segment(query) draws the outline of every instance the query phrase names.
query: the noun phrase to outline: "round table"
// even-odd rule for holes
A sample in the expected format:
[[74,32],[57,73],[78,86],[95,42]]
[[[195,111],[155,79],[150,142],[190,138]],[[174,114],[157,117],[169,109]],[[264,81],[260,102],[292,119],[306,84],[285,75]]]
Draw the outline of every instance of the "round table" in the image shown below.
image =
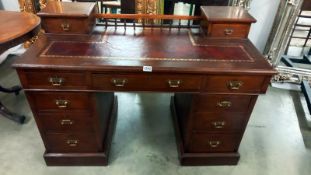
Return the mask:
[[[40,30],[40,22],[41,22],[40,18],[35,15],[31,13],[24,12],[20,12],[4,11],[0,10],[0,54],[1,54],[8,49],[28,40],[37,35]],[[0,113],[3,116],[8,118],[19,123],[24,123],[25,117],[22,115],[17,114],[8,110],[0,101]],[[17,95],[21,89],[20,85],[9,88],[5,88],[0,85],[0,92],[10,93],[14,93]]]

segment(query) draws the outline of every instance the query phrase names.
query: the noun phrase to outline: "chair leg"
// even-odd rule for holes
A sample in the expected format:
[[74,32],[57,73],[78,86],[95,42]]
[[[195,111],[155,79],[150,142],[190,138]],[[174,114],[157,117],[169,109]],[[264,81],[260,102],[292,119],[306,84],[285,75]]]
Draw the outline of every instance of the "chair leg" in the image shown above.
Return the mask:
[[[25,120],[26,117],[22,115],[20,115],[16,113],[14,113],[8,110],[1,102],[0,100],[0,114],[5,117],[9,119],[18,123],[23,124]],[[18,95],[19,93],[22,89],[20,86],[14,86],[10,88],[5,88],[1,86],[0,87],[0,92],[9,93],[15,93],[15,95]]]
[[15,93],[15,95],[18,95],[19,93],[22,89],[20,86],[14,86],[10,88],[5,88],[1,86],[0,87],[0,92],[9,93]]
[[25,121],[26,117],[22,115],[16,114],[18,113],[14,113],[8,110],[1,102],[0,100],[0,114],[5,117],[9,119],[18,123],[23,124]]

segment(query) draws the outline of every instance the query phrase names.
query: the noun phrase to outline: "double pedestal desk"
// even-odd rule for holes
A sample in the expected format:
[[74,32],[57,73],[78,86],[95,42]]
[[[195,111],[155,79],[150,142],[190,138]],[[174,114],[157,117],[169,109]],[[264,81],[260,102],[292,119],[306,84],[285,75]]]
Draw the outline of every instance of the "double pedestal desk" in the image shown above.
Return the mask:
[[233,165],[238,163],[239,157],[238,148],[258,95],[266,92],[271,76],[276,72],[257,50],[247,38],[209,38],[197,30],[185,29],[165,29],[159,28],[130,30],[107,28],[102,35],[67,35],[45,34],[40,36],[38,41],[14,64],[24,89],[46,149],[44,156],[47,165],[107,165],[110,145],[115,127],[117,114],[117,97],[113,94],[120,91],[131,92],[169,92],[174,93],[171,99],[171,109],[176,133],[177,147],[181,165]]

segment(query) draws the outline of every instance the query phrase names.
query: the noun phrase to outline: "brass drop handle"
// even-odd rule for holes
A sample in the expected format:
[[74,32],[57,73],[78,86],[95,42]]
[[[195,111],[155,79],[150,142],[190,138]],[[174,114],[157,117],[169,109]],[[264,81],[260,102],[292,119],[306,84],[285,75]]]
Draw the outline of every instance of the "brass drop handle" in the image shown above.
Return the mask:
[[56,100],[55,103],[58,107],[59,108],[67,108],[69,104],[69,101],[67,100]]
[[61,125],[73,125],[74,123],[74,121],[69,119],[62,119],[60,122]]
[[181,80],[168,80],[168,84],[170,88],[176,88],[180,87],[180,86],[182,82]]
[[51,77],[47,80],[53,85],[51,86],[62,86],[65,81],[64,78],[56,77]]
[[115,78],[110,81],[117,87],[124,87],[127,82],[127,79],[119,79]]
[[70,29],[70,24],[66,21],[64,21],[61,25],[61,26],[64,32],[65,31],[69,31]]
[[78,145],[79,141],[75,139],[70,139],[65,142],[71,147],[76,147]]
[[225,35],[232,35],[234,31],[233,29],[229,28],[228,28],[224,30]]
[[209,141],[209,146],[213,148],[217,148],[221,143],[220,141]]
[[218,102],[217,105],[218,107],[227,108],[231,107],[232,103],[229,101],[220,101],[222,102]]
[[226,121],[217,121],[212,123],[214,127],[214,128],[219,129],[225,128],[224,127],[226,123],[224,122]]
[[238,90],[242,87],[244,83],[241,81],[230,81],[227,83],[227,87],[231,90]]

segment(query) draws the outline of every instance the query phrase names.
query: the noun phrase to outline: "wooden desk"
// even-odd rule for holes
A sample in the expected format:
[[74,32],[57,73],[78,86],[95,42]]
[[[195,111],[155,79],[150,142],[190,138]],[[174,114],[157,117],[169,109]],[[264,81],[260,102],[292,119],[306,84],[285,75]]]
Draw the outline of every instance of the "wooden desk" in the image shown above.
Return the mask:
[[[272,75],[277,72],[270,66],[248,39],[219,39],[205,38],[195,32],[191,32],[186,29],[156,29],[134,30],[120,28],[116,29],[109,29],[104,35],[59,35],[49,34],[41,36],[40,40],[31,48],[14,64],[24,88],[46,148],[44,156],[47,165],[107,165],[110,145],[116,119],[117,99],[113,92],[174,92],[171,103],[171,107],[175,126],[179,158],[182,165],[233,165],[238,163],[239,157],[238,149],[245,129],[258,95],[265,93]],[[144,71],[143,66],[153,67]]]
[[[40,18],[39,18],[33,14],[24,12],[18,12],[4,11],[0,10],[0,25],[1,23],[0,32],[0,54],[1,54],[8,49],[28,40],[35,36],[39,32],[40,28]],[[0,102],[0,114],[6,117],[19,123],[24,123],[25,116],[14,113],[10,111]],[[11,88],[5,88],[0,85],[0,92],[11,93],[18,94],[21,89],[18,85]]]

